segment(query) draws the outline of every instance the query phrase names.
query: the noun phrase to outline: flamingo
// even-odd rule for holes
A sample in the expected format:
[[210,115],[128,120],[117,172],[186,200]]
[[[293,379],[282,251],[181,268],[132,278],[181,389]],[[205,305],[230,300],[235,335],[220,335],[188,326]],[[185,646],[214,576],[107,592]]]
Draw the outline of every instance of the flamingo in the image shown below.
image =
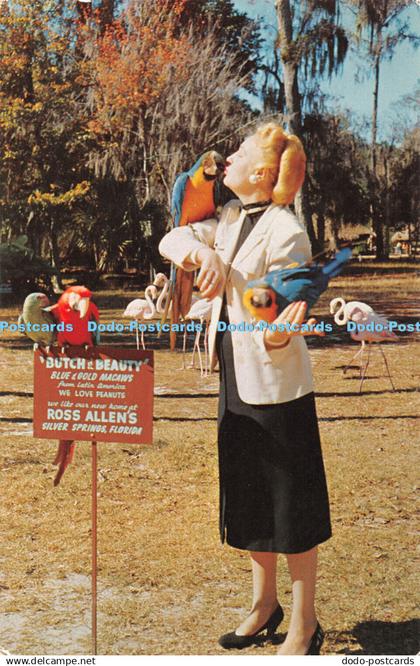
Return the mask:
[[[193,302],[188,312],[183,319],[193,321],[198,319],[200,323],[200,327],[197,331],[194,342],[192,361],[192,365],[194,368],[194,356],[196,349],[198,354],[200,367],[200,374],[207,376],[208,368],[208,348],[207,344],[208,336],[208,327],[207,324],[204,336],[205,364],[205,372],[203,372],[203,368],[199,343],[200,339],[201,331],[204,322],[209,323],[211,316],[212,304],[209,300],[201,298],[196,298],[193,296]],[[185,369],[185,359],[186,337],[187,331],[185,327],[183,342],[183,369]]]
[[[157,287],[153,284],[145,288],[145,299],[139,298],[132,301],[128,304],[122,316],[136,320],[137,323],[142,320],[149,320],[154,317],[156,310],[155,304],[152,299],[157,297]],[[138,324],[136,330],[136,339],[137,349],[139,349],[139,343]],[[145,349],[144,338],[144,332],[142,329],[141,334],[141,342],[143,349]]]
[[[167,297],[169,297],[168,293],[170,288],[170,281],[168,277],[163,273],[158,273],[155,277],[153,284],[157,288],[162,290],[157,300],[156,306],[156,310],[158,314],[163,314],[167,307]],[[170,303],[168,308],[167,313],[169,313],[171,309],[172,303]]]
[[[381,342],[386,339],[398,340],[398,336],[389,329],[389,321],[383,316],[375,312],[373,308],[364,302],[354,301],[346,302],[341,296],[330,300],[330,313],[334,316],[334,320],[337,325],[346,325],[348,321],[352,321],[358,324],[363,324],[364,330],[357,330],[350,333],[351,339],[361,342],[361,347],[344,369],[343,375],[357,356],[361,355],[360,374],[361,381],[359,392],[361,392],[363,383],[369,363],[371,347],[372,342]],[[378,346],[383,356],[389,379],[393,390],[395,389],[384,352],[381,346]],[[363,369],[362,360],[366,342],[368,343],[368,356],[366,364]],[[366,330],[370,323],[372,330]],[[382,330],[377,330],[378,325],[382,326]]]
[[169,279],[165,274],[160,272],[160,273],[155,274],[155,278],[154,279],[153,284],[159,288],[161,288],[167,283],[169,283]]
[[[192,295],[192,303],[189,312],[185,315],[184,320],[199,320],[202,328],[204,322],[208,323],[210,319],[212,306],[211,302],[206,299],[198,298]],[[160,314],[168,315],[171,311],[172,303],[170,303],[167,311],[167,298],[169,298],[170,280],[164,273],[158,273],[155,278],[153,284],[157,287],[162,289],[156,304],[156,311]],[[199,345],[201,330],[198,330],[194,341],[192,360],[192,364],[194,367],[194,359],[195,351],[197,350],[199,358],[201,376],[207,374],[208,366],[208,351],[207,346],[208,332],[206,327],[204,338],[205,359],[206,369],[204,374],[201,357],[201,353]],[[185,355],[187,331],[185,327],[183,341],[183,364],[182,368],[185,369]]]

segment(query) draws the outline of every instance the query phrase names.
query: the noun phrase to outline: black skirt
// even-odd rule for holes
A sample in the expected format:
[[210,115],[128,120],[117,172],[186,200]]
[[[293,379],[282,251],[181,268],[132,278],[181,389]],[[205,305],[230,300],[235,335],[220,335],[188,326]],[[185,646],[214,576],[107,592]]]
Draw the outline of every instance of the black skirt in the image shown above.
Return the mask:
[[295,553],[304,552],[332,537],[328,495],[313,391],[295,400],[280,404],[254,405],[245,403],[239,398],[234,369],[231,335],[229,331],[217,332],[216,345],[220,367],[220,390],[218,420],[218,438],[220,489],[220,537],[230,545],[239,549],[264,552]]

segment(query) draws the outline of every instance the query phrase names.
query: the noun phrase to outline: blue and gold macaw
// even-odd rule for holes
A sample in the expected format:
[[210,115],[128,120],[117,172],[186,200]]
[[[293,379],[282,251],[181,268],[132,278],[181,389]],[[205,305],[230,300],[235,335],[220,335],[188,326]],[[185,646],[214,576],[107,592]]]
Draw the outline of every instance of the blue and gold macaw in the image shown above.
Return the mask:
[[243,296],[243,302],[251,314],[258,320],[262,320],[272,323],[282,311],[292,302],[302,300],[307,302],[306,316],[321,294],[327,287],[330,279],[339,274],[352,255],[351,249],[347,247],[339,251],[332,260],[324,266],[312,262],[312,260],[303,264],[293,264],[283,269],[269,272],[262,278],[249,282]]
[[[222,184],[219,179],[224,170],[225,161],[221,155],[212,150],[205,153],[197,160],[190,170],[179,175],[174,184],[172,195],[171,213],[173,217],[174,227],[182,226],[207,219],[215,216],[218,205],[222,203]],[[174,351],[176,340],[176,334],[172,325],[179,323],[179,317],[187,314],[191,306],[194,277],[194,271],[185,271],[181,268],[177,268],[172,264],[170,277],[171,297],[167,301],[167,307],[172,301],[171,320],[170,347]]]

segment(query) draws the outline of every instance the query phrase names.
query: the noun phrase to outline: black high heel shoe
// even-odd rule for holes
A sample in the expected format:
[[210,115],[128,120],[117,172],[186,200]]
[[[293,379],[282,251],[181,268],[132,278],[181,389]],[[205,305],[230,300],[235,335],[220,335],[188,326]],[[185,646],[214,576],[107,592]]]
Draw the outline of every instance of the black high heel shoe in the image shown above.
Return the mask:
[[306,655],[320,655],[320,649],[322,645],[324,640],[325,634],[318,621],[314,634],[313,633],[310,644],[306,653]]
[[219,645],[225,649],[242,649],[259,642],[259,634],[265,630],[267,631],[267,639],[272,639],[274,636],[277,628],[284,618],[284,612],[279,603],[276,608],[265,624],[252,634],[250,635],[238,635],[235,631],[222,635],[219,639]]

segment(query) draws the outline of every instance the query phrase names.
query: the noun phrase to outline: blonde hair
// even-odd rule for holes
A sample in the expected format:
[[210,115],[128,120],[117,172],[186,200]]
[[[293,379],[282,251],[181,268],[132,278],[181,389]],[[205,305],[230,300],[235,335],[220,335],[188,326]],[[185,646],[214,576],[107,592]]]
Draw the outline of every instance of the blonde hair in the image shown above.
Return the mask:
[[271,122],[257,128],[256,134],[259,139],[263,154],[264,163],[259,165],[259,168],[268,168],[273,175],[272,201],[277,204],[287,205],[293,201],[305,178],[306,156],[301,142],[297,136],[286,134],[281,126]]

